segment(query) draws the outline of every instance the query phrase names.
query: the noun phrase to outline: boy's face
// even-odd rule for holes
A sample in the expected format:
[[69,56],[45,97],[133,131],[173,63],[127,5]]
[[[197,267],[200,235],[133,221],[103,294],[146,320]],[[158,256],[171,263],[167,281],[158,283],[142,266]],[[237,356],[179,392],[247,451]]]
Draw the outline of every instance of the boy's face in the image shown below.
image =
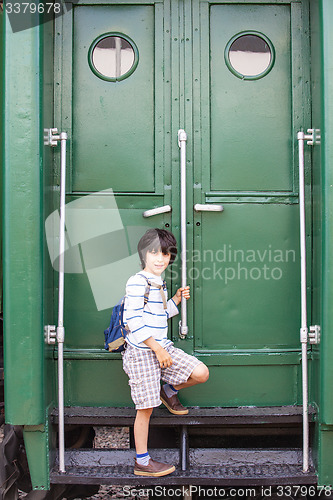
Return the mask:
[[169,264],[171,256],[170,252],[169,254],[164,254],[159,250],[154,250],[150,251],[147,251],[145,261],[145,266],[144,271],[149,272],[157,276],[161,276],[161,275],[165,270]]

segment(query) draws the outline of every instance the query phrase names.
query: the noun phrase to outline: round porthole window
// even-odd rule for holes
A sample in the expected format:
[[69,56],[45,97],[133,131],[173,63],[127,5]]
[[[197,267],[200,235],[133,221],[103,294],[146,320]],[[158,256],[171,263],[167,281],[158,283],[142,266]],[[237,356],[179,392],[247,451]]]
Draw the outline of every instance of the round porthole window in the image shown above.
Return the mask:
[[225,59],[230,71],[240,78],[247,80],[252,80],[261,78],[266,75],[273,67],[275,55],[273,46],[269,39],[265,36],[256,32],[244,32],[237,35],[230,40],[225,50]]
[[131,75],[135,69],[138,63],[138,50],[133,41],[123,34],[115,33],[109,33],[101,36],[93,42],[89,50],[88,58],[91,69],[100,78],[107,81],[119,81],[124,79]]

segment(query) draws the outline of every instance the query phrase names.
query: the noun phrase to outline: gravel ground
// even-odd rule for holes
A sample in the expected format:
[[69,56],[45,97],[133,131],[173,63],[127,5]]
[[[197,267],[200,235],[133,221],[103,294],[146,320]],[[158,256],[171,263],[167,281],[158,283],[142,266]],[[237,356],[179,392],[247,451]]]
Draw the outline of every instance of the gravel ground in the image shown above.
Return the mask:
[[[106,427],[96,427],[95,429],[96,435],[94,443],[94,448],[129,448],[129,427],[116,427],[112,428]],[[107,500],[124,498],[128,498],[128,489],[127,491],[127,495],[125,495],[124,486],[117,487],[108,485],[101,485],[98,493],[90,498],[93,500]],[[0,428],[0,443],[3,439],[3,425]],[[22,492],[20,492],[19,497],[20,500],[24,499],[26,495]],[[140,500],[148,500],[148,496],[140,496]],[[81,500],[80,498],[75,500]]]

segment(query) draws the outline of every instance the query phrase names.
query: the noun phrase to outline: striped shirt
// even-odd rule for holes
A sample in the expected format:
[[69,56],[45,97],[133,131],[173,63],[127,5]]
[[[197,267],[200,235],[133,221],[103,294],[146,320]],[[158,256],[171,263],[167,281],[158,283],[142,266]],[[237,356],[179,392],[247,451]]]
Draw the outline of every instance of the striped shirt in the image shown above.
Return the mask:
[[[160,289],[151,284],[147,305],[144,305],[144,296],[147,285],[147,282],[144,276],[148,278],[151,283],[163,285],[163,281],[161,277],[144,271],[141,271],[134,276],[130,277],[126,285],[126,291],[124,309],[124,324],[127,324],[130,330],[126,337],[127,342],[137,348],[144,349],[151,349],[142,342],[152,336],[163,348],[172,343],[167,336],[168,329],[167,320],[179,313],[178,309],[173,300],[171,298],[167,303],[167,309],[164,309]],[[167,290],[163,291],[167,300]]]

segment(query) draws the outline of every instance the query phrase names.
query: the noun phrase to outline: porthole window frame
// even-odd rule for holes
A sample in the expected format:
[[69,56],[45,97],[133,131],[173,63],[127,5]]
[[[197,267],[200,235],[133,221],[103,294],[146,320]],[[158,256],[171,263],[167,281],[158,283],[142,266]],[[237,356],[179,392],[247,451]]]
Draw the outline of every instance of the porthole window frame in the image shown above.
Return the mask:
[[[88,53],[88,61],[91,71],[99,78],[105,81],[110,82],[118,82],[126,79],[133,74],[137,67],[139,62],[139,51],[137,46],[133,40],[128,36],[122,33],[112,31],[114,32],[108,32],[101,35],[94,39],[90,46]],[[123,39],[127,41],[131,46],[134,52],[134,60],[133,64],[129,70],[121,76],[117,77],[109,77],[100,72],[95,66],[93,62],[93,52],[98,43],[109,37],[118,37]]]
[[[248,81],[258,80],[266,76],[272,69],[274,65],[275,61],[275,52],[274,45],[268,37],[262,33],[257,31],[247,30],[249,31],[243,31],[235,35],[230,39],[225,48],[224,54],[225,62],[228,68],[234,75],[240,79]],[[271,59],[269,65],[264,71],[259,74],[255,75],[244,75],[235,69],[232,65],[230,61],[229,54],[230,49],[232,45],[236,40],[245,35],[251,35],[256,36],[262,39],[268,46],[270,50],[271,55]]]

